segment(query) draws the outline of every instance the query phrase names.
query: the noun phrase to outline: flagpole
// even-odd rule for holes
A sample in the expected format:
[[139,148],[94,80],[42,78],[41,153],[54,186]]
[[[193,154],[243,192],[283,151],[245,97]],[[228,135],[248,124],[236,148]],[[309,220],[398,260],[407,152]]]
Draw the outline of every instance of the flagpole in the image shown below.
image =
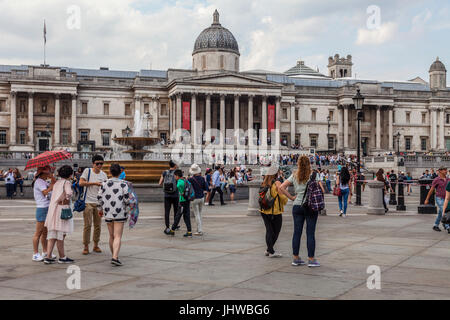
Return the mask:
[[46,67],[46,27],[45,18],[44,21],[44,67]]

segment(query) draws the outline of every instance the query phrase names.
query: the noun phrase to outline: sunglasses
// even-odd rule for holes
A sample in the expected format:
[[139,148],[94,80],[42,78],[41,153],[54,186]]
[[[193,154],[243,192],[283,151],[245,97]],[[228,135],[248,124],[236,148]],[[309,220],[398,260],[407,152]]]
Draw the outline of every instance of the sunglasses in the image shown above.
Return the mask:
[[102,162],[97,162],[99,163],[93,163],[97,166],[103,166],[104,163]]

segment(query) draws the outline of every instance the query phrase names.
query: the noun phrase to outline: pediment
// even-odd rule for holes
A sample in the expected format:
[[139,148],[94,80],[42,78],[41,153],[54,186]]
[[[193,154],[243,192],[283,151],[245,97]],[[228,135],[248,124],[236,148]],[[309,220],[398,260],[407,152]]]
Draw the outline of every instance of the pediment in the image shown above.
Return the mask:
[[259,78],[233,74],[227,74],[225,75],[220,74],[216,75],[201,76],[181,79],[176,82],[184,84],[202,84],[209,85],[213,84],[220,85],[229,85],[252,86],[267,86],[280,87],[281,85],[277,83],[271,82],[264,79]]

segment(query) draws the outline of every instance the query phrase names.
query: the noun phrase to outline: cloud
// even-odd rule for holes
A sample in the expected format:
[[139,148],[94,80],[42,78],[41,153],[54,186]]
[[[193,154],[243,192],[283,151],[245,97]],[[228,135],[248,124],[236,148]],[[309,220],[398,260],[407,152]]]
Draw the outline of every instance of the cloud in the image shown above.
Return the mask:
[[398,27],[397,23],[392,22],[388,22],[383,24],[377,29],[373,29],[371,30],[364,28],[359,29],[358,31],[356,43],[358,45],[379,45],[387,42],[393,39],[396,35],[398,31]]

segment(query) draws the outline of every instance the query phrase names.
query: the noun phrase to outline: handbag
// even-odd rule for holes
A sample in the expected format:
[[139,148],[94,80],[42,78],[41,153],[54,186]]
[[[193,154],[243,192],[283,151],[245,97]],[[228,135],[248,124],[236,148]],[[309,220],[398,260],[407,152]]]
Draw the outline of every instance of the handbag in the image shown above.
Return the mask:
[[[61,213],[61,214],[60,218],[63,220],[68,220],[73,218],[73,214],[71,209],[70,206],[67,208],[62,208]],[[66,195],[65,191],[65,189],[63,194]],[[64,189],[64,186],[63,187]]]
[[[84,190],[84,197],[82,201],[81,198],[81,192],[78,197],[74,204],[74,210],[72,210],[78,212],[82,212],[85,210],[86,204],[85,202],[86,198],[87,191],[87,187],[85,187]],[[91,169],[89,169],[88,178],[87,182],[89,182],[90,177]]]
[[336,196],[341,196],[342,194],[342,192],[340,186],[336,185],[333,189],[333,195]]

